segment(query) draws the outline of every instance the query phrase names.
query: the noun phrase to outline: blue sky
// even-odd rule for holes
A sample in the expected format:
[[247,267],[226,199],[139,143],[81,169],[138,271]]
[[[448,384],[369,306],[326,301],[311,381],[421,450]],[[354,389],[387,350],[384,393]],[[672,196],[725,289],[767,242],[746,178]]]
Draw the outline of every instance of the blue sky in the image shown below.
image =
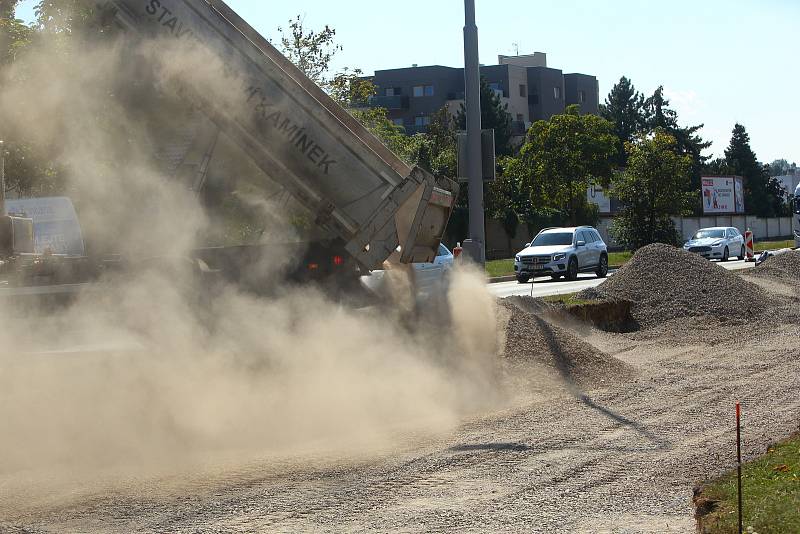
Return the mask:
[[[549,65],[567,72],[582,72],[598,76],[602,100],[621,75],[629,76],[639,90],[649,94],[661,84],[684,124],[706,123],[701,135],[715,143],[709,151],[719,156],[726,147],[735,121],[743,123],[750,134],[752,146],[760,160],[769,162],[780,156],[800,163],[800,68],[796,59],[800,49],[800,0],[673,0],[669,2],[645,0],[504,0],[476,0],[482,64],[494,64],[498,54],[513,54],[516,42],[520,53],[547,52]],[[336,29],[338,41],[345,47],[336,59],[336,67],[358,67],[368,74],[377,69],[430,64],[457,66],[463,64],[463,2],[459,0],[409,0],[389,2],[370,2],[346,0],[298,0],[294,2],[267,0],[228,0],[229,4],[266,37],[275,37],[277,27],[295,15],[304,15],[307,27],[319,28],[327,24]],[[17,16],[30,20],[35,0],[25,0]]]

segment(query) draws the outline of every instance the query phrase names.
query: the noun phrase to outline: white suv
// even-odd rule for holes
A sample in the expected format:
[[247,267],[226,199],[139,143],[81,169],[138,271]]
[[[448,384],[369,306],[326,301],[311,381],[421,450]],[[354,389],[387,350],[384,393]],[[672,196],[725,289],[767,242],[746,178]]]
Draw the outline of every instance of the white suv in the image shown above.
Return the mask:
[[554,280],[565,276],[567,280],[576,280],[579,272],[593,272],[599,277],[605,277],[608,272],[608,248],[595,228],[585,226],[570,228],[549,228],[541,231],[515,258],[515,273],[519,283],[525,283],[537,276],[551,276]]

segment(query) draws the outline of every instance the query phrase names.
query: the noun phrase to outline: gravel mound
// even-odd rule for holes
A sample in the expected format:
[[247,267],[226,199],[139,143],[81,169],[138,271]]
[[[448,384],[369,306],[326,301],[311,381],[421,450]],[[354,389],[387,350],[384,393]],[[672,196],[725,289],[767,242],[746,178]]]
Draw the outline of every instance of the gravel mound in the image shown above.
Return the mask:
[[653,244],[641,249],[614,275],[597,287],[580,293],[579,298],[591,300],[624,299],[633,302],[632,315],[642,328],[648,328],[670,320],[685,317],[711,316],[723,320],[746,320],[762,313],[774,304],[764,291],[741,277],[695,254],[665,244]]
[[788,283],[795,286],[800,285],[800,251],[793,251],[771,257],[765,262],[753,269],[751,274],[754,276],[775,278],[782,282]]
[[504,357],[516,363],[531,363],[543,366],[553,371],[569,384],[585,387],[609,386],[631,377],[633,373],[632,368],[585,342],[567,330],[547,322],[540,316],[530,312],[524,302],[516,302],[514,298],[500,300],[499,305],[510,312],[510,318],[506,332]]

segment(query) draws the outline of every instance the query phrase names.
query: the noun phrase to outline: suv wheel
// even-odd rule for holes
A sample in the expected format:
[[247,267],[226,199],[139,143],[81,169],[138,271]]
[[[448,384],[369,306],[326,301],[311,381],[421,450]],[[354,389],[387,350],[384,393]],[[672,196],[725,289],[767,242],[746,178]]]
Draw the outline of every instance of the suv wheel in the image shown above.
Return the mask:
[[608,273],[608,258],[606,254],[601,254],[600,262],[596,271],[596,276],[599,278],[605,278]]
[[530,278],[529,276],[519,275],[518,274],[517,279],[518,283],[523,284],[528,282]]
[[740,254],[740,258],[741,260],[745,260],[746,258],[746,251],[744,245],[741,248]]
[[567,280],[572,281],[577,280],[578,276],[578,263],[577,258],[573,257],[569,260],[566,276]]
[[729,248],[726,246],[723,252],[723,255],[721,259],[721,262],[727,262],[729,258]]

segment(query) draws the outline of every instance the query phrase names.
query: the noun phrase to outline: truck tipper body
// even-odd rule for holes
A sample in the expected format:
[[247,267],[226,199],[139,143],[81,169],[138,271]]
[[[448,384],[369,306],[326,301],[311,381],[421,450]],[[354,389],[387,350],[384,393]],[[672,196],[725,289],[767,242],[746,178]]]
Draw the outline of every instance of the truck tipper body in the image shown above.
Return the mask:
[[[292,195],[314,218],[313,225],[325,229],[364,270],[378,268],[399,249],[401,263],[433,261],[454,204],[456,185],[449,180],[439,180],[422,169],[409,167],[221,0],[95,0],[102,20],[118,27],[137,40],[163,44],[164,55],[178,50],[199,62],[217,68],[214,84],[177,76],[175,89],[224,135],[238,146],[262,171]],[[182,57],[163,57],[163,63],[183,61]],[[193,168],[202,169],[202,160]],[[195,182],[203,184],[200,175]]]

